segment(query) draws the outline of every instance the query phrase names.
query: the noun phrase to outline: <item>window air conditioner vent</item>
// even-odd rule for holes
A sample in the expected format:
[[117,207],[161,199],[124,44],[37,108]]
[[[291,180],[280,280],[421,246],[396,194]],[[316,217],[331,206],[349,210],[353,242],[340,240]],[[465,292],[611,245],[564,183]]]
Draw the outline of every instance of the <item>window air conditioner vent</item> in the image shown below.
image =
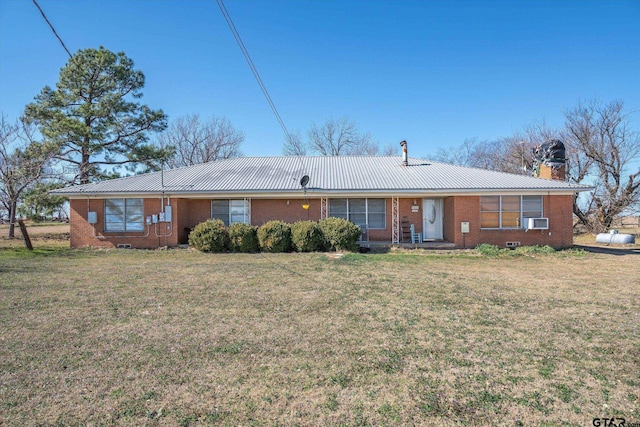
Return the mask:
[[545,230],[549,228],[549,222],[548,218],[529,218],[528,220],[527,229],[536,230]]

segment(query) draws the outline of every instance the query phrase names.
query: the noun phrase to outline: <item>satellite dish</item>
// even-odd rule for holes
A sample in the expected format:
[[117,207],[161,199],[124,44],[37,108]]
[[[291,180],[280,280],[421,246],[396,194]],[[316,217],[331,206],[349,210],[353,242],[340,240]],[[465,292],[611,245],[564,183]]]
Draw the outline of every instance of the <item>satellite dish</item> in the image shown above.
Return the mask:
[[309,177],[308,175],[304,175],[301,179],[300,181],[300,185],[304,188],[309,182]]

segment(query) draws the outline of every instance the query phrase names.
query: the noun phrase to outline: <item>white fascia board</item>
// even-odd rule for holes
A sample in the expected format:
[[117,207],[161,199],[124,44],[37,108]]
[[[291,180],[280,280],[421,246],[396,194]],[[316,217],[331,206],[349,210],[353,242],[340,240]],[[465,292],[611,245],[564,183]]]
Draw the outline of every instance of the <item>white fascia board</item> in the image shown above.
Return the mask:
[[532,189],[528,188],[518,189],[477,189],[431,190],[426,189],[406,190],[380,190],[376,191],[348,190],[331,191],[321,190],[308,190],[306,195],[301,191],[272,192],[274,191],[254,192],[133,192],[128,193],[120,192],[60,194],[70,199],[105,198],[146,198],[165,197],[199,199],[211,199],[216,198],[239,199],[245,198],[260,199],[297,199],[325,197],[330,198],[364,198],[368,197],[387,198],[393,197],[408,198],[438,198],[454,196],[472,196],[513,194],[514,195],[573,195],[578,192],[593,191],[593,187],[584,187],[582,188],[562,188]]

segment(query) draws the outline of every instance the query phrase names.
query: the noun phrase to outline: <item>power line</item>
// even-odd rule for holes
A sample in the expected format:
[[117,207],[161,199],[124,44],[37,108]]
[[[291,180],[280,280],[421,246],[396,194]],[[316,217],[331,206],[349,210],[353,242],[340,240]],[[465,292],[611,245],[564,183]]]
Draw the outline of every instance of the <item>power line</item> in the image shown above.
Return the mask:
[[[291,137],[274,103],[269,94],[265,85],[260,76],[258,71],[253,62],[234,24],[222,0],[216,0],[221,12],[231,31],[233,36],[241,50],[243,55],[264,95],[283,132],[287,142],[291,142]],[[260,255],[267,261],[292,274],[305,279],[310,280],[321,285],[325,285],[313,278],[306,275],[272,259],[269,259],[264,253],[260,252]],[[298,159],[302,166],[301,173],[305,174],[306,165],[301,156],[294,156]],[[301,183],[306,199],[306,184],[302,185],[302,180]]]
[[216,0],[221,12],[242,52],[242,53],[250,68],[268,103],[283,131],[288,142],[292,139],[285,125],[260,76],[232,20],[222,0]]
[[71,59],[72,55],[69,50],[66,46],[61,38],[58,34],[53,26],[46,16],[44,12],[37,2],[36,0],[32,0],[33,2],[40,12],[42,16],[46,22],[49,26],[53,33],[56,37],[69,56]]

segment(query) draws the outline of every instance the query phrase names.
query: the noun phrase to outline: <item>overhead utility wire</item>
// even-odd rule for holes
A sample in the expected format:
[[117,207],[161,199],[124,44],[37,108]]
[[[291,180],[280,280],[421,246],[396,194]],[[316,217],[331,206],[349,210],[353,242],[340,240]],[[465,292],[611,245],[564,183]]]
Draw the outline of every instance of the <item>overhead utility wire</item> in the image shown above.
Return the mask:
[[[216,0],[217,3],[226,21],[250,68],[280,126],[288,142],[291,141],[290,135],[284,123],[261,78],[237,30],[222,0]],[[261,252],[259,254],[269,262],[293,274],[319,283],[316,280],[271,259],[267,258],[265,254]],[[301,161],[303,174],[305,169],[305,165],[300,156],[295,156]]]
[[264,95],[277,120],[283,131],[288,142],[292,139],[284,123],[261,78],[233,22],[222,0],[216,0],[217,3],[232,33],[234,38],[239,46],[252,72]]
[[61,38],[58,34],[53,26],[46,16],[44,12],[37,2],[36,0],[32,0],[33,2],[40,12],[42,16],[58,40],[69,56],[72,59],[72,55],[69,50],[66,46]]

